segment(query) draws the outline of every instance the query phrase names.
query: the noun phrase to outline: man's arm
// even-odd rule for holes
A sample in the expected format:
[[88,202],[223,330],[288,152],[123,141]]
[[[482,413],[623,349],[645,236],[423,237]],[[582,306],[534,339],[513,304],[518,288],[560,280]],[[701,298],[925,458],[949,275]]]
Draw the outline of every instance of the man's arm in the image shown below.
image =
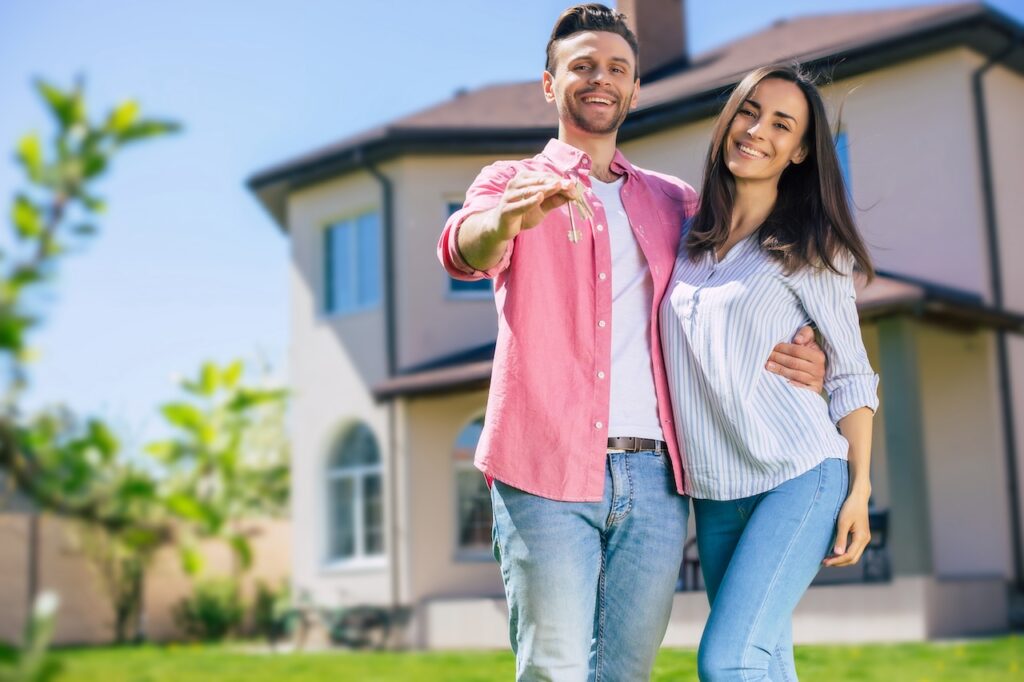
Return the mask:
[[766,364],[766,369],[789,380],[791,384],[820,393],[823,389],[826,360],[825,354],[815,341],[814,330],[808,326],[803,326],[797,333],[791,343],[780,343],[773,350]]
[[497,206],[492,209],[468,216],[460,225],[457,236],[457,247],[465,262],[475,270],[484,271],[494,267],[501,259],[509,244],[520,232],[538,226],[548,212],[576,198],[576,191],[572,182],[553,173],[525,171],[516,175],[508,182]]

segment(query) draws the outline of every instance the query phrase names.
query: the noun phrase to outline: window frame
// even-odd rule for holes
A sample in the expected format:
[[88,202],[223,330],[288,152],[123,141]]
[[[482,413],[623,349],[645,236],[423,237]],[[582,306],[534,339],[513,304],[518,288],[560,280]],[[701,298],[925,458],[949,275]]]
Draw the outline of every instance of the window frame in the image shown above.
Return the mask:
[[[355,570],[386,567],[387,563],[387,531],[385,519],[383,459],[375,432],[366,422],[356,421],[344,428],[332,442],[325,468],[325,506],[323,516],[326,522],[324,535],[323,566],[324,571]],[[338,499],[335,490],[336,483],[342,480],[351,480],[353,490],[351,502],[353,506],[352,518],[354,545],[353,555],[343,556],[334,554],[333,537],[335,529],[335,505]],[[366,498],[365,491],[366,481],[375,475],[379,480],[381,503],[381,552],[368,555],[366,548],[368,530],[365,515]],[[377,458],[376,463],[344,466],[334,463],[342,455],[339,451],[354,430],[364,427],[371,437]]]
[[[466,282],[451,277],[445,274],[445,299],[453,301],[493,301],[494,292],[492,279],[476,280],[487,283],[486,289],[482,287],[471,289],[457,290],[453,289],[453,282]],[[446,222],[451,215],[462,207],[464,202],[461,198],[450,197],[445,199],[444,206],[445,211],[442,222]]]
[[473,460],[461,460],[454,458],[455,444],[463,432],[478,420],[482,421],[485,413],[481,410],[468,419],[463,421],[461,426],[452,442],[452,448],[451,452],[452,466],[451,480],[453,485],[452,504],[453,531],[452,536],[453,555],[456,562],[468,562],[473,563],[485,561],[494,561],[493,550],[491,544],[463,546],[460,541],[462,531],[460,514],[461,508],[460,492],[458,483],[460,474],[471,472],[478,476],[481,483],[486,487],[486,481],[483,474],[474,466]]
[[[318,310],[322,320],[350,316],[379,309],[384,298],[383,263],[383,239],[380,209],[376,207],[367,207],[324,222],[321,230],[319,247],[321,276],[318,294]],[[341,308],[335,301],[334,272],[337,267],[334,260],[333,230],[346,230],[351,234],[352,246],[348,265],[347,284],[351,290],[354,304]],[[362,301],[361,283],[367,279],[365,269],[369,265],[360,258],[363,242],[360,237],[360,220],[372,216],[375,220],[375,227],[373,231],[376,262],[372,263],[373,271],[372,278],[376,284],[372,296]]]

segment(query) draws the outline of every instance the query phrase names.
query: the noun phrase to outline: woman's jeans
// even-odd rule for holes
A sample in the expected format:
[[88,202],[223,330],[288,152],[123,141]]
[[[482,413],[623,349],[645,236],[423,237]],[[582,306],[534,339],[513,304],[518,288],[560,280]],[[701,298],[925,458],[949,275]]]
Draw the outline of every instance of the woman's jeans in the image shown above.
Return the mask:
[[699,558],[712,609],[702,637],[698,657],[698,671],[701,682],[743,681],[789,682],[797,679],[793,657],[791,623],[793,611],[833,546],[836,521],[848,489],[847,461],[830,458],[803,474],[759,495],[728,501],[694,499]]
[[516,680],[523,681],[582,682],[640,682],[647,680],[667,626],[684,546],[690,499],[675,492],[671,466],[665,455],[647,450],[633,453],[609,452],[603,498],[600,502],[564,502],[538,497],[495,481],[492,490],[494,548],[501,567],[509,609],[510,639],[516,655]]

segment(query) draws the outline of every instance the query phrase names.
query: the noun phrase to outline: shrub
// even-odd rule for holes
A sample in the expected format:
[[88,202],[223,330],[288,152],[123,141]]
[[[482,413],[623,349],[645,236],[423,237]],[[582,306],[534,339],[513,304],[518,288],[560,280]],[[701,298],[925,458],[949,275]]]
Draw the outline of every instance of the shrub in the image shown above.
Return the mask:
[[175,609],[174,617],[178,626],[187,637],[204,641],[219,641],[236,631],[243,618],[243,608],[237,582],[229,578],[203,580],[195,584],[192,595],[182,600]]

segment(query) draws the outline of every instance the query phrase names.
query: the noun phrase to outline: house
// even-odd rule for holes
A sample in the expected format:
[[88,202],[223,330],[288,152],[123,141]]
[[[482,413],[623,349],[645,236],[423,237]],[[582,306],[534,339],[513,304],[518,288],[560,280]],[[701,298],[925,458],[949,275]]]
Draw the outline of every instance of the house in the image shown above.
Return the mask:
[[[1024,127],[1024,26],[983,4],[971,3],[805,17],[781,22],[704,54],[688,56],[681,36],[665,29],[683,23],[679,0],[635,0],[618,6],[635,16],[645,60],[640,106],[621,130],[620,147],[635,164],[681,176],[697,186],[714,115],[732,84],[756,65],[795,59],[830,76],[826,99],[843,112],[838,143],[863,232],[884,275],[859,295],[863,334],[873,364],[882,376],[881,406],[876,420],[873,477],[879,546],[868,571],[825,572],[798,607],[794,623],[796,641],[912,640],[1006,629],[1024,581],[1021,489],[1024,424],[1024,269],[1014,268],[1014,254],[1024,254]],[[294,387],[293,528],[293,587],[325,605],[372,603],[413,606],[410,643],[427,648],[507,646],[501,579],[490,552],[490,514],[486,486],[470,462],[483,415],[496,330],[495,310],[488,284],[452,282],[433,255],[441,227],[480,168],[498,158],[532,156],[555,132],[556,114],[542,99],[539,81],[484,87],[252,175],[247,184],[291,241],[291,376]],[[676,597],[666,644],[695,645],[708,609],[703,593],[682,590]],[[693,582],[693,547],[681,582]]]

